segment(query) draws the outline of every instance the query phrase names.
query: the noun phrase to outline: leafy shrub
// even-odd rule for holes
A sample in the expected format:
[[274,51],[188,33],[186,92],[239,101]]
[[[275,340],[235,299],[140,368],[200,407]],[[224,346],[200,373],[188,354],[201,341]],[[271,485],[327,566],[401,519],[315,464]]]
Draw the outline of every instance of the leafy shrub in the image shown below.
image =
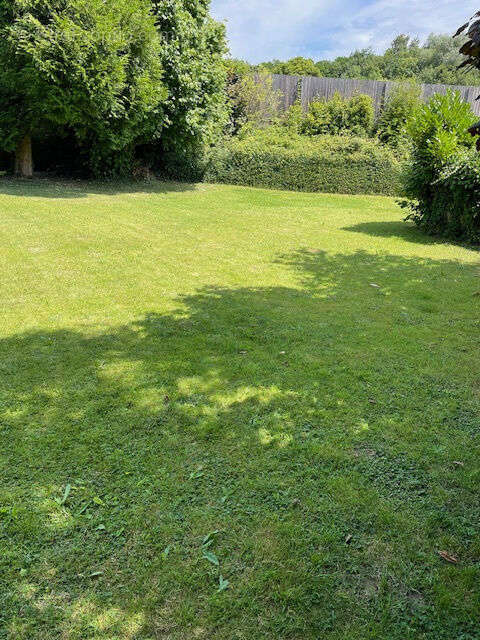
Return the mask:
[[376,133],[381,141],[396,147],[404,143],[409,143],[409,139],[407,131],[407,124],[414,116],[421,104],[420,99],[420,86],[413,83],[405,83],[396,85],[388,97],[379,117],[376,128]]
[[[316,100],[310,103],[308,110],[304,118],[300,131],[305,134],[311,136],[318,135],[322,135],[330,133],[338,133],[338,131],[334,131],[334,126],[332,116],[334,109],[329,107],[326,101]],[[340,113],[337,113],[337,120]]]
[[230,133],[237,134],[246,123],[255,128],[265,127],[271,124],[277,117],[281,94],[273,89],[271,75],[267,73],[241,75],[230,76],[228,91],[230,101],[231,115]]
[[334,135],[339,135],[348,131],[349,127],[348,122],[348,99],[343,98],[339,93],[335,93],[333,97],[326,101],[327,113],[329,114],[330,126],[327,133]]
[[207,181],[294,190],[298,191],[352,193],[356,194],[369,193],[399,195],[401,187],[402,163],[396,158],[393,151],[374,140],[367,140],[356,137],[326,136],[311,138],[297,134],[282,127],[272,127],[252,134],[242,139],[233,139],[214,151],[205,177]]
[[[476,244],[480,244],[480,157],[477,151],[471,150],[466,152],[459,153],[445,165],[439,177],[435,183],[428,221],[426,217],[422,216],[419,221],[421,226],[432,232],[452,238],[465,240]],[[415,214],[412,214],[411,218],[415,219]]]
[[303,109],[300,103],[296,101],[296,103],[289,107],[285,112],[280,120],[282,125],[288,128],[296,133],[301,133],[303,127],[304,121],[304,114]]
[[96,176],[108,176],[114,173],[122,173],[131,163],[135,146],[146,140],[158,138],[164,122],[164,104],[169,93],[164,83],[165,71],[160,61],[163,41],[156,29],[147,0],[86,0],[13,1],[0,0],[0,147],[5,151],[19,153],[25,141],[42,141],[50,136],[74,134],[87,166]]
[[463,102],[459,93],[449,90],[445,95],[437,94],[433,96],[427,104],[421,106],[415,116],[408,124],[408,132],[414,145],[416,157],[422,161],[433,170],[443,165],[451,156],[455,152],[464,148],[469,148],[473,146],[473,141],[467,129],[474,123],[476,119],[468,103]]
[[160,60],[163,68],[162,80],[169,93],[164,105],[165,117],[157,151],[157,158],[168,152],[176,152],[181,156],[185,152],[200,153],[205,145],[215,144],[221,137],[228,120],[228,111],[225,92],[226,74],[223,58],[226,52],[225,25],[212,18],[209,10],[210,0],[148,0],[161,40]]
[[[426,232],[475,241],[476,209],[475,204],[467,201],[476,190],[477,174],[477,165],[469,151],[475,143],[467,130],[476,120],[469,104],[462,102],[459,94],[450,91],[445,95],[435,95],[427,104],[420,107],[408,127],[413,146],[412,161],[405,175],[405,192],[409,200],[400,203],[410,211],[406,219],[411,219]],[[461,185],[462,175],[466,182]]]
[[363,94],[358,94],[350,98],[347,102],[347,118],[348,128],[351,133],[355,135],[369,135],[373,129],[375,114],[373,100],[370,96]]
[[320,135],[324,134],[337,135],[347,134],[365,136],[371,133],[374,122],[374,109],[372,97],[365,95],[355,95],[350,98],[343,98],[338,92],[329,100],[315,100],[311,102],[303,121],[301,131],[307,135]]

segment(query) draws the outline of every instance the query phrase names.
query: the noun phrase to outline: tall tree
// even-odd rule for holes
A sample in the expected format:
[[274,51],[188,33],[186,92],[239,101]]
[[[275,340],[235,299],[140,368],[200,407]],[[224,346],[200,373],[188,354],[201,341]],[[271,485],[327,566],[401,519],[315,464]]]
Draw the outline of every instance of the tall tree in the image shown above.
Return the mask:
[[308,75],[315,76],[319,76],[319,71],[312,59],[299,56],[291,59],[287,62],[279,63],[277,73],[282,73],[288,75],[296,75],[303,76]]
[[161,44],[147,0],[0,0],[0,148],[15,152],[15,170],[19,175],[28,176],[32,174],[32,139],[39,139],[53,131],[70,130],[88,152],[90,166],[97,173],[107,173],[121,158],[126,159],[133,146],[146,135],[158,135],[163,121],[161,107],[167,93],[162,83]]
[[212,19],[209,12],[210,0],[152,0],[152,8],[157,28],[161,36],[162,44],[160,58],[164,71],[164,82],[168,90],[168,97],[164,104],[166,123],[160,143],[162,150],[180,153],[189,152],[201,146],[215,141],[223,130],[228,120],[228,112],[226,104],[226,70],[223,58],[226,52],[225,29],[224,25]]

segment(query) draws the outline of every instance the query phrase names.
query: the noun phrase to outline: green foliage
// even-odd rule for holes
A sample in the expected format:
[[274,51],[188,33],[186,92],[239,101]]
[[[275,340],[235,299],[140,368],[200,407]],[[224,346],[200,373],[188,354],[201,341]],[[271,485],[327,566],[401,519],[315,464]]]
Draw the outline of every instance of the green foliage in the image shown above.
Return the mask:
[[407,122],[413,117],[421,104],[420,97],[420,86],[413,83],[401,83],[394,87],[389,95],[385,104],[380,114],[376,127],[376,132],[380,140],[395,147],[402,143],[408,143]]
[[[473,146],[474,142],[467,130],[476,121],[469,105],[463,102],[458,94],[450,91],[445,95],[435,95],[429,103],[420,107],[408,127],[413,146],[413,159],[405,177],[405,191],[410,200],[402,203],[410,212],[408,217],[426,232],[476,240],[475,236],[472,232],[475,222],[466,220],[470,214],[476,220],[477,212],[475,205],[468,200],[476,190],[477,165],[469,155],[464,153]],[[467,182],[462,188],[460,176],[466,176]]]
[[[335,97],[331,101],[319,100],[314,100],[309,105],[302,124],[301,132],[309,136],[326,134],[331,133],[339,133],[334,128],[333,115],[342,115],[343,110],[335,108],[339,102]],[[340,97],[342,104],[344,102]],[[338,124],[338,116],[336,120]]]
[[277,60],[260,64],[260,66],[274,73],[293,74],[340,78],[362,78],[374,80],[399,80],[412,79],[420,83],[470,85],[480,84],[480,74],[475,70],[457,69],[463,58],[458,52],[459,42],[455,42],[450,35],[433,34],[428,37],[425,43],[420,44],[418,40],[402,34],[398,35],[382,56],[375,53],[370,49],[357,50],[348,56],[341,56],[333,60],[321,60],[315,63],[312,59],[295,58],[285,62]]
[[366,136],[371,132],[374,121],[374,109],[372,97],[365,95],[355,95],[350,98],[343,98],[338,92],[329,100],[316,100],[310,103],[302,125],[302,132],[309,136],[327,134],[333,135],[348,134],[360,136]]
[[160,41],[146,0],[59,0],[0,0],[0,146],[6,150],[13,150],[23,136],[30,135],[39,139],[53,132],[72,131],[85,151],[89,165],[96,174],[106,174],[130,163],[135,143],[158,136],[164,122],[160,104],[167,94],[162,82],[162,68],[160,60]]
[[[440,234],[450,238],[462,239],[475,244],[480,244],[480,157],[476,149],[457,154],[447,162],[435,184],[427,217],[422,215],[418,220],[420,226],[430,232]],[[416,219],[416,215],[412,215],[413,219]]]
[[228,58],[223,60],[223,62],[227,75],[241,76],[249,74],[252,70],[252,66],[247,62],[240,59]]
[[319,61],[315,64],[321,77],[356,78],[364,78],[374,80],[383,80],[382,69],[380,63],[381,56],[376,55],[369,49],[355,51],[350,56],[341,56],[332,61],[330,60]]
[[371,132],[374,124],[375,114],[373,100],[370,96],[363,94],[359,94],[351,97],[347,102],[347,118],[348,130],[352,132],[355,135],[369,135]]
[[296,133],[301,133],[303,129],[305,117],[302,106],[298,101],[285,111],[283,115],[280,119],[282,125],[295,132]]
[[212,19],[209,13],[210,0],[152,0],[152,8],[158,30],[162,38],[162,44],[160,58],[164,71],[163,80],[168,90],[168,96],[164,104],[166,122],[160,145],[160,157],[166,151],[179,154],[192,153],[216,141],[221,134],[228,120],[228,111],[226,103],[226,71],[223,59],[226,49],[224,25]]
[[467,130],[475,121],[475,117],[469,104],[462,101],[460,94],[449,90],[445,95],[437,94],[432,97],[428,103],[421,106],[416,115],[408,124],[408,131],[413,143],[416,157],[423,162],[435,172],[443,167],[446,160],[457,150],[473,146],[473,141]]
[[259,65],[268,70],[281,74],[305,76],[308,75],[315,76],[319,76],[319,70],[313,60],[309,58],[304,58],[299,56],[294,58],[293,58],[286,62],[281,62],[273,63],[274,67],[269,69],[269,65]]
[[153,164],[173,155],[179,163],[219,139],[228,117],[225,95],[225,71],[223,60],[225,49],[224,26],[210,19],[208,0],[49,0],[0,0],[0,99],[3,109],[0,115],[0,147],[11,152],[25,135],[31,135],[36,142],[72,137],[81,158],[97,176],[130,172],[135,160],[135,149],[142,144],[142,152]]
[[324,136],[313,138],[296,134],[292,131],[281,127],[272,127],[263,131],[258,131],[240,139],[234,139],[217,150],[212,157],[205,179],[210,181],[304,191],[316,191],[346,193],[375,193],[396,195],[400,193],[402,165],[391,150],[375,141],[352,137]]
[[260,128],[268,126],[277,118],[281,94],[273,89],[271,75],[266,72],[258,72],[254,74],[250,73],[242,76],[231,76],[228,91],[231,107],[230,133],[238,133],[242,127],[248,124],[250,128]]

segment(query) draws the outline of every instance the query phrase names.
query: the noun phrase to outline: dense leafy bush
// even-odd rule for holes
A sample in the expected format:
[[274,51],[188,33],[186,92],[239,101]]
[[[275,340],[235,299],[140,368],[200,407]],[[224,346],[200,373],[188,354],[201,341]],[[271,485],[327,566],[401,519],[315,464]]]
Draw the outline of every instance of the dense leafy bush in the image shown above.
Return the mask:
[[372,97],[365,95],[355,95],[350,98],[344,98],[337,93],[329,100],[316,100],[311,103],[305,116],[301,129],[306,135],[318,135],[325,134],[336,135],[349,134],[359,136],[366,136],[371,133],[374,122],[374,109]]
[[382,142],[395,146],[409,142],[409,137],[407,131],[407,123],[414,117],[415,113],[420,107],[420,86],[413,83],[401,83],[394,87],[387,99],[379,117],[376,127],[376,131],[379,138]]
[[348,193],[371,193],[399,195],[401,187],[402,163],[396,158],[393,151],[374,140],[366,140],[361,138],[336,136],[306,137],[280,127],[273,127],[238,139],[232,139],[213,153],[205,178],[209,181],[303,191],[314,191]]
[[375,115],[373,100],[370,96],[363,94],[358,94],[347,100],[347,121],[348,129],[355,135],[370,135],[372,131],[374,123]]
[[435,95],[428,104],[421,106],[408,126],[413,146],[412,162],[405,176],[405,192],[409,199],[401,204],[409,210],[408,217],[426,232],[475,240],[476,212],[476,204],[468,200],[476,193],[478,178],[477,171],[478,165],[469,151],[475,143],[467,131],[476,119],[469,105],[463,102],[458,93],[449,92],[445,95]]
[[43,153],[41,159],[58,157],[64,146],[75,147],[74,162],[67,170],[75,171],[80,167],[100,176],[131,172],[137,160],[157,166],[167,157],[175,156],[177,164],[218,140],[222,134],[228,119],[225,91],[225,68],[223,57],[226,50],[224,26],[209,17],[209,0],[25,0],[0,0],[0,149],[16,154],[18,172],[28,176],[32,172],[31,141],[36,149],[51,145],[51,153]]
[[338,124],[343,125],[343,118],[344,114],[341,108],[337,109],[335,103],[339,102],[334,99],[328,102],[321,100],[316,100],[311,102],[300,126],[300,132],[310,136],[319,135],[324,135],[330,133],[338,133]]
[[296,133],[301,133],[303,129],[304,124],[305,116],[301,103],[298,101],[287,109],[284,113],[280,119],[280,123],[291,130]]
[[411,218],[418,222],[421,227],[432,233],[436,233],[450,238],[461,239],[478,244],[480,243],[480,157],[476,149],[457,154],[444,167],[434,185],[431,202],[428,209],[416,210],[411,214]]

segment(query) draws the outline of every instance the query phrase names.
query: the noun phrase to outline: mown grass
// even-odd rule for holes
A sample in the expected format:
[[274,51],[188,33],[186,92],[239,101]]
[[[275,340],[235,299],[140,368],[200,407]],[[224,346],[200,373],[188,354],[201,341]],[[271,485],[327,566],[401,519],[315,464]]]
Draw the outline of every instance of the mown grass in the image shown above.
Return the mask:
[[[480,488],[479,253],[425,237],[401,220],[401,212],[389,198],[299,194],[234,187],[163,184],[120,187],[80,183],[12,182],[0,182],[0,278],[2,309],[0,332],[1,527],[0,532],[0,637],[26,640],[287,639],[304,640],[419,639],[470,640],[480,638]],[[454,564],[442,560],[439,550],[459,558]],[[230,584],[218,592],[220,575]]]

